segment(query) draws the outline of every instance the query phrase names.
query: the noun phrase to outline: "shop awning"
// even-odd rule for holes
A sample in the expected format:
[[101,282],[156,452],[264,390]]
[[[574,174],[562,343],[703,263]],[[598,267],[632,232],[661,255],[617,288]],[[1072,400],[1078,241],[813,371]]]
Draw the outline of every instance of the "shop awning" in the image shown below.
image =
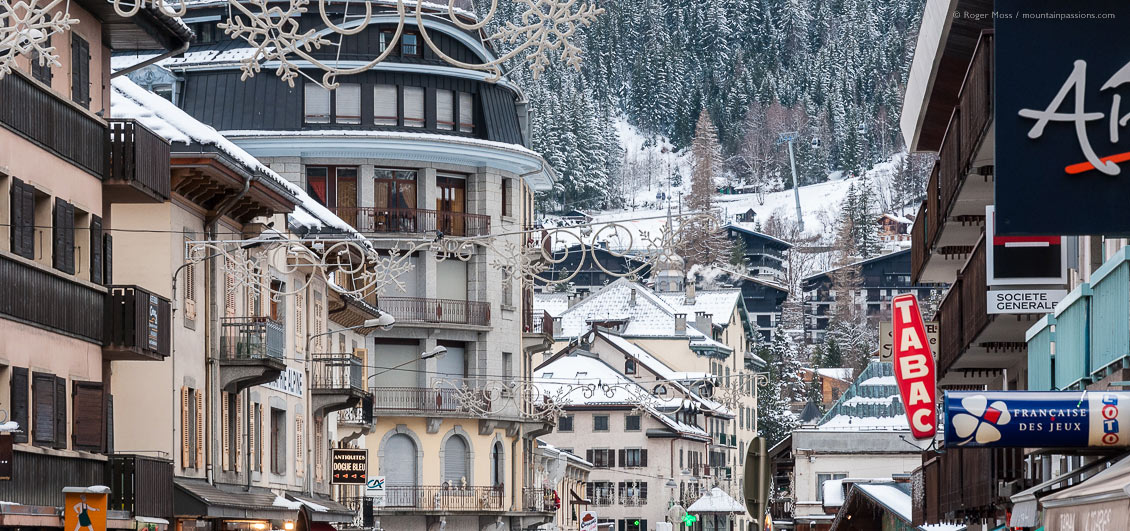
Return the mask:
[[1014,504],[1012,513],[1008,525],[1014,527],[1034,527],[1038,525],[1039,515],[1039,502],[1041,498],[1064,489],[1068,481],[1086,474],[1091,473],[1104,467],[1109,463],[1109,459],[1104,459],[1089,464],[1062,475],[1056,477],[1011,496],[1011,500]]
[[253,487],[249,492],[239,486],[229,485],[213,485],[204,480],[181,478],[175,478],[174,511],[178,517],[270,520],[296,520],[300,503],[288,502],[269,490]]
[[[358,512],[343,505],[333,500],[317,496],[312,496],[296,495],[288,493],[287,498],[302,504],[307,513],[307,518],[312,522],[353,522]],[[313,525],[310,530],[314,530]]]
[[1103,529],[1130,529],[1130,495],[1125,490],[1130,484],[1130,459],[1122,459],[1121,461],[1077,485],[1044,497],[1042,501],[1045,509],[1044,524],[1046,531],[1066,531],[1080,529],[1089,529],[1100,520],[1104,525]]

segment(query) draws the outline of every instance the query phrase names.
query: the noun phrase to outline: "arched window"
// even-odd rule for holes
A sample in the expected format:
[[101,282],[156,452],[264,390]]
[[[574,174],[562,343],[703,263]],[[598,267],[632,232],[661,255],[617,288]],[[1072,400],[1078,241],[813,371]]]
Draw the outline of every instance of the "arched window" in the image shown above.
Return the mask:
[[393,506],[412,506],[415,495],[415,489],[417,477],[417,451],[415,442],[406,434],[395,434],[388,438],[383,449],[383,470],[387,484],[386,504]]
[[492,449],[491,456],[491,486],[498,486],[503,484],[504,472],[504,456],[502,442],[495,442]]
[[463,437],[459,436],[450,436],[446,442],[444,448],[443,481],[453,486],[463,486],[468,479],[469,463],[469,449],[467,443]]

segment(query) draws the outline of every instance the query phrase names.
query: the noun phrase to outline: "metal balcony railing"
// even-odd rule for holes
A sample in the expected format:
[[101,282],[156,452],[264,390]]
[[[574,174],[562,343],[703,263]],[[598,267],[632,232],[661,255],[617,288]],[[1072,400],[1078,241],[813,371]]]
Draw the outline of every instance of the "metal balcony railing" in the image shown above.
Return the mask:
[[[459,403],[459,394],[455,388],[403,387],[375,387],[369,389],[373,397],[373,408],[375,412],[390,411],[444,412],[456,413],[462,410]],[[489,397],[485,392],[479,399],[479,406],[489,408]]]
[[461,511],[504,510],[504,490],[502,486],[486,487],[482,486],[470,487],[446,486],[386,486],[384,508],[415,509],[434,511]]
[[311,390],[335,390],[348,391],[352,389],[360,390],[364,389],[363,374],[363,367],[361,359],[351,354],[313,354],[311,358],[311,379],[310,386]]
[[550,512],[555,511],[560,508],[560,502],[559,498],[555,498],[553,489],[534,487],[527,487],[523,489],[523,503],[525,510],[529,511]]
[[485,215],[425,209],[366,207],[336,207],[330,209],[339,217],[349,223],[361,232],[372,233],[409,233],[414,234],[439,231],[452,236],[482,236],[490,233],[490,217]]
[[523,325],[523,331],[528,334],[537,334],[552,338],[554,332],[553,318],[547,311],[536,311],[528,309],[524,312]]
[[221,319],[220,359],[228,361],[266,359],[283,360],[285,349],[285,330],[282,324],[265,317],[233,317]]
[[339,424],[346,424],[366,426],[371,426],[374,422],[374,403],[372,395],[366,395],[361,399],[361,403],[354,407],[338,411],[338,420]]
[[615,504],[615,496],[611,494],[595,494],[591,497],[592,505],[597,507],[606,506],[610,506]]
[[400,297],[380,297],[378,303],[381,310],[390,313],[399,323],[420,323],[457,324],[483,326],[490,326],[490,304],[485,302],[467,301],[461,300]]

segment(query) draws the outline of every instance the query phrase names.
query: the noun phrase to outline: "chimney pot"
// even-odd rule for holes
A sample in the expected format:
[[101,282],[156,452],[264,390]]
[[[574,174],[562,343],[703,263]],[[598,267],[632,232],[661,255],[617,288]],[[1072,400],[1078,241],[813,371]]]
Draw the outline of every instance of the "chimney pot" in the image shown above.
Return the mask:
[[688,280],[686,287],[685,302],[688,304],[695,304],[696,290],[695,283]]
[[686,314],[682,313],[675,313],[675,322],[676,334],[682,335],[686,333],[686,324],[687,326]]

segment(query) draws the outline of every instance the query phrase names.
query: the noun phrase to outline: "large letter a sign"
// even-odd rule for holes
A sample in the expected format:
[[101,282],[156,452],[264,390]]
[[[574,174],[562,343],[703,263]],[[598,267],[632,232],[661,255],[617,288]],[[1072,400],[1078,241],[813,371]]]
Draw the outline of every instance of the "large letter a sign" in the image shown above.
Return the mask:
[[893,311],[893,352],[894,372],[913,436],[917,439],[933,439],[936,433],[936,368],[926,334],[925,328],[916,297],[910,293],[895,297],[892,301]]

